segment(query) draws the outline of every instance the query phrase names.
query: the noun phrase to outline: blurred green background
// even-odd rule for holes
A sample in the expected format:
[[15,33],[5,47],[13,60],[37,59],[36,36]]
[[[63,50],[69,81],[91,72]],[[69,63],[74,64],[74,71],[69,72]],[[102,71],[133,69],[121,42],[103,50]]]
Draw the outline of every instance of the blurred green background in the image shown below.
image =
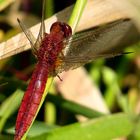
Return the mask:
[[[85,67],[91,77],[101,91],[105,101],[112,115],[107,116],[102,113],[95,111],[81,105],[68,101],[57,95],[56,91],[53,86],[51,91],[55,93],[47,95],[47,102],[52,103],[50,104],[44,103],[29,134],[29,139],[51,139],[49,140],[58,139],[76,139],[82,135],[82,139],[108,140],[113,138],[117,138],[121,136],[127,136],[127,139],[140,139],[140,127],[139,123],[140,103],[140,48],[138,42],[124,51],[132,51],[133,53],[106,60],[103,59],[86,65]],[[0,140],[8,140],[13,139],[14,128],[17,112],[19,106],[24,92],[27,86],[27,82],[30,78],[36,61],[30,50],[8,58],[4,59],[0,61]],[[30,27],[40,22],[40,18],[42,6],[41,2],[37,0],[18,0],[20,1],[12,0],[0,0],[0,42],[4,41],[20,32],[21,32],[15,17],[21,18],[28,27]],[[48,0],[46,6],[46,17],[50,17],[50,16],[75,2],[72,0],[67,1],[65,0]],[[75,114],[81,114],[89,118],[93,119],[83,126],[76,120]],[[50,113],[46,113],[46,110],[50,110]]]

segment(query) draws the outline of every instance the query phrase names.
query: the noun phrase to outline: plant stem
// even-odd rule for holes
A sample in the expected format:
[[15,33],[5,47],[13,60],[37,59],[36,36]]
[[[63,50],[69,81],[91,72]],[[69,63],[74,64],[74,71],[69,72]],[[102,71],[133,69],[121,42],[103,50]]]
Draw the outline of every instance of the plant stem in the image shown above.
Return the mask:
[[85,6],[87,2],[87,0],[77,0],[73,10],[70,18],[68,24],[72,27],[73,33],[73,35],[78,24],[82,14],[84,10]]

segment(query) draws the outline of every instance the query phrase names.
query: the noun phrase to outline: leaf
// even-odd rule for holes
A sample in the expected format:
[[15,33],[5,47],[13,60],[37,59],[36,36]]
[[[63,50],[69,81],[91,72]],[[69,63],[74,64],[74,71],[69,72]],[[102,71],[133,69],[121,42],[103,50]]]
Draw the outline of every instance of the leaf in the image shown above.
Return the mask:
[[[28,134],[29,137],[35,137],[41,135],[45,133],[50,133],[48,132],[54,131],[52,130],[56,128],[59,126],[53,125],[47,125],[44,123],[39,121],[35,121],[35,122],[30,130]],[[9,134],[13,134],[14,136],[15,129],[14,131],[14,126],[6,129],[5,128],[5,132]]]
[[56,128],[55,130],[45,134],[40,135],[37,137],[27,138],[30,140],[46,140],[44,139],[51,140],[75,140],[80,138],[80,140],[94,140],[92,139],[99,140],[110,140],[114,138],[118,138],[122,136],[128,136],[131,132],[133,128],[133,124],[131,120],[128,115],[124,114],[114,114],[116,115],[111,115],[99,118],[100,119],[93,119],[83,123],[77,123],[59,128]]
[[105,99],[107,103],[107,105],[111,108],[114,104],[115,99],[117,99],[117,101],[119,105],[123,111],[128,112],[129,110],[127,103],[127,99],[122,93],[117,81],[117,77],[118,78],[116,73],[111,69],[108,67],[104,67],[102,73],[103,71],[103,79],[107,87],[105,95]]
[[12,114],[16,111],[19,106],[20,103],[23,95],[23,91],[19,90],[16,90],[11,96],[4,101],[0,107],[0,131],[2,131],[3,127],[7,120],[11,115]]
[[71,101],[69,101],[58,96],[53,96],[55,95],[48,94],[48,97],[47,95],[48,100],[54,103],[55,105],[60,106],[60,107],[70,111],[73,113],[78,114],[80,114],[86,117],[91,118],[96,117],[100,117],[104,115],[103,113],[99,112],[84,106]]
[[52,132],[55,128],[58,128],[58,126],[54,125],[46,125],[46,124],[42,122],[36,121],[33,125],[32,129],[30,130],[28,136],[31,137],[37,136],[43,134],[47,132],[48,133]]
[[[129,138],[131,139],[129,140],[140,140],[140,120],[139,120],[135,122],[136,123],[136,127],[135,130],[132,135],[131,134]],[[139,119],[139,115],[138,118]]]
[[76,28],[83,13],[85,7],[87,3],[87,0],[77,0],[72,13],[68,23],[69,23],[69,24],[72,28],[74,34]]

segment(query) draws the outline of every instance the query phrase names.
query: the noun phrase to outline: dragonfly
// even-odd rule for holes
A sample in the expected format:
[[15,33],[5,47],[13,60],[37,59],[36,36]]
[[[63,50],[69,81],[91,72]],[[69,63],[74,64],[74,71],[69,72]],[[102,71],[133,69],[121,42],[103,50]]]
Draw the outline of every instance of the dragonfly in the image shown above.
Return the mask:
[[[50,33],[46,33],[45,30],[44,16],[45,4],[45,0],[43,2],[42,15],[42,19],[40,28],[37,40],[34,36],[31,31],[27,29],[23,23],[18,19],[17,19],[22,30],[25,34],[30,43],[32,50],[33,53],[37,59],[37,63],[33,72],[31,79],[23,97],[18,113],[16,121],[15,131],[15,135],[14,140],[20,140],[26,132],[32,123],[35,115],[37,111],[43,95],[48,78],[58,76],[61,81],[61,77],[59,77],[59,73],[63,72],[68,70],[77,68],[83,65],[99,58],[107,58],[116,56],[121,55],[124,53],[122,52],[115,52],[91,55],[90,52],[90,47],[93,47],[94,42],[95,38],[94,33],[95,35],[94,30],[83,31],[83,32],[73,35],[72,36],[72,31],[71,27],[67,24],[66,23],[57,21],[58,22],[53,23],[50,29]],[[86,47],[86,51],[85,51],[81,49]],[[82,46],[80,50],[78,46]],[[75,54],[80,53],[78,56]],[[85,54],[90,54],[88,55]]]

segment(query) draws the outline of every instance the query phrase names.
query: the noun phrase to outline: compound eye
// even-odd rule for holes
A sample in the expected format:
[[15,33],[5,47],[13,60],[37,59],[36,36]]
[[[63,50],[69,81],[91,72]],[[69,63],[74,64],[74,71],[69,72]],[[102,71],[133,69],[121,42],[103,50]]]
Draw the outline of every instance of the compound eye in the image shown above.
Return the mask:
[[63,24],[63,28],[64,36],[67,38],[71,36],[72,34],[72,30],[70,26],[68,24],[64,23]]

